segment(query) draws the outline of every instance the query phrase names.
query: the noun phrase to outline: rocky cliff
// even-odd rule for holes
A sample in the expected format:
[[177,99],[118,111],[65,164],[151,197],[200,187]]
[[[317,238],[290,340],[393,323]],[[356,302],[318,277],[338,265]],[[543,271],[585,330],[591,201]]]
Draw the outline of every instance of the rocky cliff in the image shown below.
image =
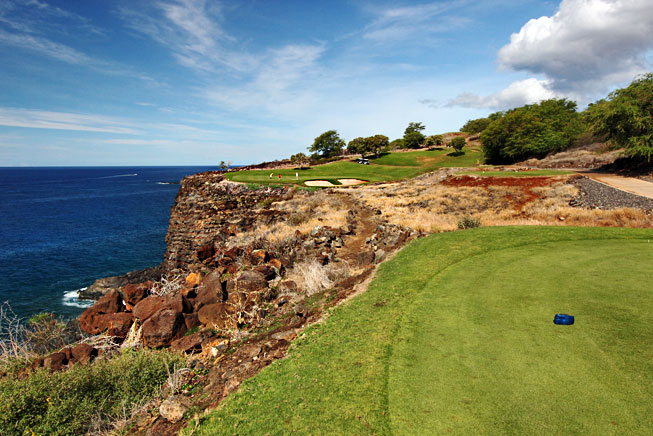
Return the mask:
[[272,203],[288,196],[290,188],[280,188],[250,189],[244,185],[229,183],[221,183],[225,179],[218,173],[201,173],[183,179],[172,209],[166,239],[167,245],[163,265],[165,271],[170,272],[179,270],[188,271],[197,271],[202,268],[203,261],[214,256],[231,236],[250,231],[260,223],[269,224],[283,218],[283,213],[265,208]]

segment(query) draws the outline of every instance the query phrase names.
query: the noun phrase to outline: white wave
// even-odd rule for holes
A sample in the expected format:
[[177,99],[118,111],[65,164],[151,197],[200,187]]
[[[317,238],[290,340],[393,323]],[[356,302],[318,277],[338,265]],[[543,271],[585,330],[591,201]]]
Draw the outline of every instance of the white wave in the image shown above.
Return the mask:
[[173,182],[156,182],[156,184],[163,185],[174,185],[179,183]]
[[132,174],[127,174],[115,175],[109,176],[99,177],[99,179],[113,178],[122,177],[129,177],[138,176],[137,172]]
[[87,308],[93,305],[94,301],[90,300],[80,300],[78,297],[79,290],[80,291],[88,289],[86,287],[71,291],[65,292],[61,303],[65,306],[81,308]]

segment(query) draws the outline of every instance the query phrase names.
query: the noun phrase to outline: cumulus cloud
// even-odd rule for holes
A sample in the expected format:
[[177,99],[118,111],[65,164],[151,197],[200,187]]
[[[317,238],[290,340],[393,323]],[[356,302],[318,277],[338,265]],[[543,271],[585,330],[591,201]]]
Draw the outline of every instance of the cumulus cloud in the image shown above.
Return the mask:
[[539,102],[539,101],[558,97],[555,92],[551,90],[551,81],[547,80],[539,80],[534,78],[530,78],[525,80],[514,82],[506,88],[494,94],[486,96],[481,96],[470,93],[463,93],[447,103],[446,107],[458,106],[468,108],[485,108],[502,110]]
[[650,70],[651,64],[650,55],[653,49],[653,8],[650,0],[562,0],[556,14],[529,20],[518,32],[511,35],[510,43],[501,48],[498,54],[498,61],[501,69],[530,72],[544,79],[532,78],[512,83],[508,88],[488,96],[462,94],[449,102],[446,106],[504,109],[537,102],[544,99],[565,97],[585,104],[605,94],[611,88],[625,85],[637,76]]
[[562,92],[581,93],[603,92],[604,88],[613,84],[632,80],[637,74],[645,72],[650,68],[645,56],[653,47],[653,6],[650,0],[563,0],[557,12],[551,17],[546,16],[528,21],[518,33],[512,34],[510,42],[499,51],[498,59],[501,66],[508,69],[541,74],[549,79],[551,88]]

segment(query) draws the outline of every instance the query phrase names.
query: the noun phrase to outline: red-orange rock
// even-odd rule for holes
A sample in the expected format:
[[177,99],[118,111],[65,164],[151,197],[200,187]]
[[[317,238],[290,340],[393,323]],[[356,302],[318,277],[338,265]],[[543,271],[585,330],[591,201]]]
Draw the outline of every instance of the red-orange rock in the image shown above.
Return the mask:
[[104,315],[118,313],[123,309],[122,300],[122,296],[117,291],[113,290],[105,295],[92,306],[83,312],[79,319],[80,323],[80,328],[85,332],[93,335],[98,334],[104,331],[108,328],[108,322]]
[[200,324],[197,312],[192,312],[194,313],[183,314],[184,318],[184,320],[187,330],[190,330],[200,325]]
[[233,327],[234,321],[232,316],[234,312],[232,306],[224,303],[216,303],[204,306],[199,310],[198,315],[199,322],[203,325],[207,325],[207,326],[220,329]]
[[186,285],[191,287],[199,285],[202,280],[202,275],[199,273],[191,273],[186,277],[185,282],[186,280]]
[[43,366],[53,372],[61,370],[68,362],[65,353],[57,352],[58,353],[53,353],[43,359]]
[[150,317],[156,312],[161,309],[166,302],[166,298],[162,296],[150,295],[141,301],[134,307],[133,312],[134,317],[138,318],[139,320],[144,321]]
[[176,340],[171,343],[171,348],[176,351],[182,351],[186,353],[201,352],[202,350],[202,343],[215,335],[209,331],[202,331],[180,338]]
[[107,335],[112,337],[119,338],[125,338],[127,335],[133,321],[133,317],[132,313],[122,312],[124,313],[108,314],[104,315],[104,320],[107,324]]
[[260,272],[264,277],[266,281],[272,280],[277,276],[277,272],[274,268],[269,265],[260,265],[256,267],[255,266],[254,271]]
[[221,274],[217,271],[213,271],[204,278],[197,291],[197,295],[194,301],[194,307],[196,311],[205,305],[212,304],[223,301],[224,297],[224,291],[221,279]]
[[254,265],[259,265],[264,263],[268,261],[270,256],[268,252],[264,250],[255,250],[251,252],[250,258],[250,262]]
[[215,247],[212,245],[204,245],[197,249],[196,253],[197,257],[200,262],[203,262],[212,258],[215,254]]
[[122,291],[125,303],[127,310],[133,310],[134,306],[148,296],[152,281],[148,283],[132,284],[126,284]]
[[183,313],[188,313],[193,312],[193,307],[189,301],[181,294],[175,294],[167,297],[166,303],[164,307],[170,308],[176,312]]
[[252,270],[242,272],[237,276],[236,285],[236,289],[244,291],[258,291],[262,290],[267,287],[267,281],[262,273],[258,271]]
[[146,346],[153,348],[161,347],[169,345],[171,341],[183,336],[186,330],[183,314],[169,309],[162,309],[151,316],[143,323],[142,330],[143,340]]
[[98,352],[95,348],[87,344],[82,343],[75,346],[71,350],[74,361],[84,364],[89,362],[97,356]]

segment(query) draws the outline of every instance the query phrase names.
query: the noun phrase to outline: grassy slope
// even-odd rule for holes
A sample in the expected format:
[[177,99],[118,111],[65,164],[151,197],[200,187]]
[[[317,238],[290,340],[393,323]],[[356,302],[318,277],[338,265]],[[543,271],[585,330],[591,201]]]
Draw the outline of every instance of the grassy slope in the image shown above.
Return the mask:
[[[272,365],[245,384],[201,425],[195,434],[392,434],[439,434],[433,429],[444,428],[464,434],[544,434],[544,423],[566,434],[644,434],[653,423],[643,412],[652,395],[650,374],[651,350],[650,316],[652,303],[647,276],[640,276],[653,258],[653,232],[647,230],[592,228],[493,228],[436,235],[413,243],[391,261],[383,265],[368,291],[343,307],[334,310],[327,322],[313,327],[294,344],[287,358]],[[552,317],[557,311],[568,311],[578,316],[578,325],[568,327],[553,326]],[[571,281],[575,290],[587,289],[580,298],[565,300],[560,280]],[[589,272],[568,276],[558,271],[559,259]],[[560,247],[572,250],[576,257],[560,259]],[[555,401],[569,386],[569,397],[560,405]],[[604,250],[617,250],[614,257],[605,255]],[[412,420],[423,428],[408,426]],[[429,335],[422,340],[416,331]],[[609,293],[617,287],[619,296]]]
[[[226,177],[230,180],[238,182],[255,183],[275,183],[300,184],[308,180],[323,180],[343,178],[356,178],[372,182],[396,180],[414,177],[420,174],[444,167],[464,167],[473,166],[478,159],[482,159],[482,153],[465,148],[466,153],[459,156],[449,156],[451,150],[440,150],[392,153],[383,156],[378,159],[370,159],[370,165],[362,165],[348,161],[341,161],[300,170],[296,169],[268,170],[255,170],[227,173]],[[296,173],[300,174],[298,180],[294,179]],[[283,175],[281,179],[277,178],[279,174]],[[275,175],[270,179],[270,172]]]

